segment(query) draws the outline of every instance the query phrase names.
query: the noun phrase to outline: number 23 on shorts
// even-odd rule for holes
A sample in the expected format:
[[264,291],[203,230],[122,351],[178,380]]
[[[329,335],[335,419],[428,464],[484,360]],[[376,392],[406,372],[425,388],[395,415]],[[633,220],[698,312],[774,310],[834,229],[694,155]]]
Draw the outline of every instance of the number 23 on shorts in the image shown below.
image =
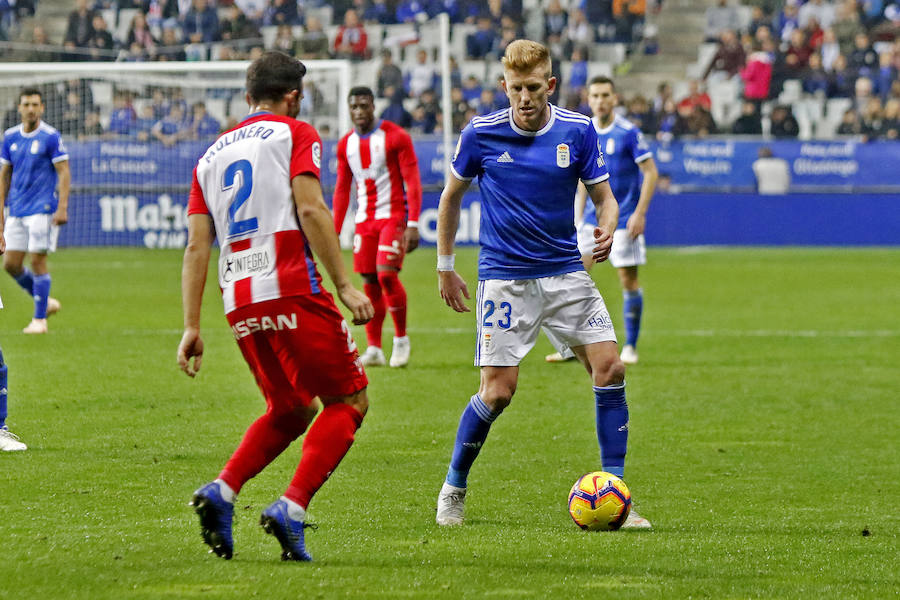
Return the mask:
[[483,301],[483,306],[484,310],[482,322],[482,327],[497,327],[501,329],[509,329],[511,325],[511,318],[512,308],[510,303],[505,301],[501,302],[497,305],[493,300],[488,299]]

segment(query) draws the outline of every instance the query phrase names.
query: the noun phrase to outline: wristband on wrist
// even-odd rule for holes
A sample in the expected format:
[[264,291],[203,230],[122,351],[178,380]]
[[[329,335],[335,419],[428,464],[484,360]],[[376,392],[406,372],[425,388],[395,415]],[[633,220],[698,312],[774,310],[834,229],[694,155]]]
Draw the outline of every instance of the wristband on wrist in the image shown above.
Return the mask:
[[437,271],[453,271],[455,262],[455,255],[438,255],[437,260]]
[[418,228],[418,221],[411,221],[413,220],[409,221],[408,220],[407,227],[412,228]]

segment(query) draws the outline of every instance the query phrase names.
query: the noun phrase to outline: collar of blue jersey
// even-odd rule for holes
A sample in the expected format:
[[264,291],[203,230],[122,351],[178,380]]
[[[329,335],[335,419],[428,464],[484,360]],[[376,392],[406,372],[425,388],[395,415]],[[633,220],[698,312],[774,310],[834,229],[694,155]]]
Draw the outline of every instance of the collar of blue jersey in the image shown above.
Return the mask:
[[508,108],[510,125],[513,130],[520,135],[528,137],[534,137],[542,135],[548,132],[556,120],[557,109],[554,104],[548,103],[551,113],[547,123],[540,130],[532,131],[524,130],[517,126],[514,120],[514,116],[513,107]]
[[614,115],[612,121],[609,126],[605,127],[601,127],[600,124],[599,117],[592,117],[592,121],[595,127],[596,131],[600,134],[607,134],[611,132],[616,123],[618,119],[618,115]]
[[20,123],[18,127],[19,132],[23,137],[30,138],[36,136],[42,129],[44,125],[44,121],[39,119],[37,127],[33,131],[29,132],[25,132],[24,123]]

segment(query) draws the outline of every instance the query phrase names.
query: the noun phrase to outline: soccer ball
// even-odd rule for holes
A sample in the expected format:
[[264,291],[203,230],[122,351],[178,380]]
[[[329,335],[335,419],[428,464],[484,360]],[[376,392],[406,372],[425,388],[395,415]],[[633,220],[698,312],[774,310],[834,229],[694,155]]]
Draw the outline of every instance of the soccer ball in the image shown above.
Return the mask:
[[571,489],[568,498],[568,508],[571,517],[581,529],[593,531],[609,531],[619,529],[628,517],[632,503],[630,491],[620,478],[608,472],[598,471],[586,474],[577,480]]

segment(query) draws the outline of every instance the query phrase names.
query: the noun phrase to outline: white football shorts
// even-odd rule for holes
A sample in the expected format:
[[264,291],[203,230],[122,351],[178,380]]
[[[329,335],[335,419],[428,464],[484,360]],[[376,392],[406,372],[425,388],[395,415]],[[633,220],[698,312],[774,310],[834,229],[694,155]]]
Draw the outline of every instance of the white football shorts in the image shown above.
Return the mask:
[[36,214],[23,217],[7,217],[4,234],[7,250],[44,254],[56,251],[59,230],[59,226],[52,224],[52,214]]
[[584,270],[567,274],[535,279],[515,280],[483,280],[478,283],[476,316],[477,320],[477,334],[474,366],[517,366],[534,345],[542,326],[553,333],[556,340],[567,347],[616,340],[614,327],[603,299],[589,275]]
[[[614,233],[609,262],[615,268],[637,266],[646,264],[646,249],[645,238],[643,233],[633,240],[626,229],[617,229]],[[589,255],[593,253],[594,240],[593,233],[594,225],[583,224],[577,229],[579,250],[582,255]]]

